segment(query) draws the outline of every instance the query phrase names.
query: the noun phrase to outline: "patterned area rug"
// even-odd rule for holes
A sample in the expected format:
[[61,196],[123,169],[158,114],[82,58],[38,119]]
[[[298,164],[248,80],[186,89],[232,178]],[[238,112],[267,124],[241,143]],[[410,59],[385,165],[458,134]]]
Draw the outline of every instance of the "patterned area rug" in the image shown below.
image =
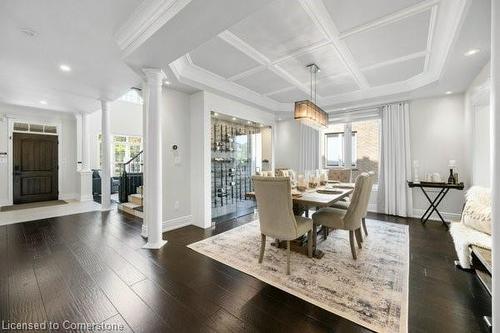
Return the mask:
[[351,255],[347,231],[338,230],[331,232],[327,240],[320,242],[318,248],[326,253],[322,259],[311,259],[304,255],[292,252],[291,263],[291,275],[286,276],[286,251],[270,245],[272,240],[267,241],[263,264],[258,263],[260,243],[260,234],[258,221],[254,221],[223,233],[189,245],[188,247],[200,253],[248,274],[329,311],[377,332],[407,332],[409,253],[409,239],[408,226],[367,220],[369,236],[364,238],[363,249],[358,250],[358,259],[354,261]]

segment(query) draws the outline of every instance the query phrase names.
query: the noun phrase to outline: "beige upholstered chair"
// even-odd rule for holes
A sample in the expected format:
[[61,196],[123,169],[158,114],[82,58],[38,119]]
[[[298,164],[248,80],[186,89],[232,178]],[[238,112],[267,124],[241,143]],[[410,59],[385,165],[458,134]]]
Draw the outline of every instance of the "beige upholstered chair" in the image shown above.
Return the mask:
[[292,169],[282,168],[280,169],[276,169],[276,177],[289,177],[291,182],[292,188],[293,188],[297,185],[296,182],[297,182],[296,175],[295,171]]
[[362,219],[365,214],[367,208],[369,195],[367,193],[370,187],[370,176],[366,173],[362,173],[357,177],[351,201],[346,210],[331,207],[323,208],[313,214],[312,218],[313,218],[314,227],[313,234],[315,242],[316,240],[316,226],[321,225],[327,228],[340,229],[349,231],[350,244],[353,258],[357,258],[354,240],[355,237],[359,248],[363,247],[361,244],[362,240],[361,229]]
[[312,258],[312,220],[308,218],[299,216],[294,216],[290,180],[288,177],[272,177],[252,176],[254,186],[260,225],[261,235],[261,248],[260,252],[259,263],[262,263],[265,248],[266,236],[287,242],[287,274],[290,274],[290,241],[308,233],[308,255]]
[[260,171],[258,174],[259,176],[268,177],[274,177],[274,171]]
[[[330,207],[334,208],[343,209],[347,210],[350,204],[351,200],[350,198],[346,198],[349,200],[343,201],[339,201],[335,203]],[[369,201],[372,189],[375,182],[375,176],[376,176],[374,171],[369,171],[368,174],[370,178],[369,191],[367,191],[367,199],[369,203]],[[366,224],[366,218],[368,210],[368,204],[367,204],[365,213],[362,219],[362,225],[364,232],[367,237],[368,234]]]
[[342,183],[347,183],[351,182],[351,178],[352,170],[347,168],[333,168],[328,170],[328,179],[332,181],[338,181]]

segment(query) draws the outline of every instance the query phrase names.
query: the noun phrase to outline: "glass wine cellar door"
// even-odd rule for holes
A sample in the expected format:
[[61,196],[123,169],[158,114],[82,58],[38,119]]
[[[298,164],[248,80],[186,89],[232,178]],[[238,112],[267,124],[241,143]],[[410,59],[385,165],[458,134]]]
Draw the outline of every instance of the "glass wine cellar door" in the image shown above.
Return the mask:
[[250,121],[238,119],[220,114],[212,113],[211,120],[211,142],[212,146],[211,161],[211,177],[212,221],[216,223],[251,213],[255,207],[255,201],[245,198],[246,193],[253,190],[251,176],[262,169],[262,141],[261,130],[265,129],[259,124]]

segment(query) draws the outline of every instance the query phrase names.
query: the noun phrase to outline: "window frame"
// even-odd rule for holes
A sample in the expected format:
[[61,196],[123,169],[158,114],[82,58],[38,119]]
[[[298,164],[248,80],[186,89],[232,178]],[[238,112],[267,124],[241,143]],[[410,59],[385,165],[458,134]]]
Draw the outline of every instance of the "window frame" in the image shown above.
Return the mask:
[[[131,143],[130,140],[132,138],[140,138],[139,152],[143,150],[143,137],[138,135],[115,134],[111,134],[111,170],[111,177],[118,177],[122,175],[115,173],[116,165],[123,164],[129,160],[133,157],[130,150],[131,146],[137,145],[137,143]],[[115,144],[120,144],[124,145],[124,154],[123,161],[117,162],[115,159]],[[102,133],[98,133],[98,140],[99,148],[97,153],[98,163],[99,168],[102,170]],[[124,137],[126,141],[116,141],[115,138],[118,137]],[[142,163],[142,156],[140,159]]]

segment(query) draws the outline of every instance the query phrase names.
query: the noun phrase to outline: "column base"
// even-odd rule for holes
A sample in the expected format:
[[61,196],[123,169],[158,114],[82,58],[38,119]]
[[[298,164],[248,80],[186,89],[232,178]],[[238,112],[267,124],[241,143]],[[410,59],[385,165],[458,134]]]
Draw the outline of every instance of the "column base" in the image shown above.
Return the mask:
[[141,248],[145,249],[159,249],[163,247],[167,242],[166,240],[162,240],[162,241],[156,243],[152,243],[148,242]]

